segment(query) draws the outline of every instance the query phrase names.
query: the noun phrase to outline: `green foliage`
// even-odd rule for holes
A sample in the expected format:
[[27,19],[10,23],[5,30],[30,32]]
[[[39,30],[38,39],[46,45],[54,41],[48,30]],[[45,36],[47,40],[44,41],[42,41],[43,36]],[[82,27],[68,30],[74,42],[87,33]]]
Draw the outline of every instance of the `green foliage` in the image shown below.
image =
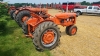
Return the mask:
[[0,34],[4,32],[6,29],[6,23],[7,25],[6,21],[0,21]]
[[0,14],[1,12],[0,17],[0,56],[51,56],[51,53],[49,51],[41,52],[40,52],[36,50],[34,45],[33,44],[32,40],[29,38],[25,38],[25,37],[22,32],[22,29],[20,28],[19,27],[14,20],[10,20],[10,16],[8,16],[7,9],[5,6],[7,5],[5,3],[1,4],[0,2]]
[[30,5],[34,7],[36,7],[36,6],[35,2],[34,4],[30,3],[17,3],[13,4],[8,4],[10,5],[14,5],[16,7],[28,6],[30,6]]
[[7,4],[6,3],[0,3],[0,17],[3,15],[7,15],[8,14],[7,11],[8,13]]
[[[25,38],[24,33],[23,35],[22,29],[18,26],[14,20],[6,20],[11,17],[3,15],[2,16],[2,20],[0,21],[3,21],[2,24],[0,22],[1,25],[6,23],[5,29],[6,28],[8,29],[4,30],[3,34],[0,34],[0,56],[52,56],[49,50],[42,52],[37,51],[35,48],[35,46],[34,46],[31,38]],[[5,26],[1,27],[4,28],[4,27]]]
[[0,1],[4,1],[2,0],[0,0]]
[[11,20],[9,16],[2,16],[0,19],[0,34],[3,34],[7,29],[7,24],[9,21],[10,20]]
[[80,3],[82,4],[80,5],[91,5],[91,3],[89,2],[84,1]]
[[9,17],[7,11],[8,11],[7,6],[7,4],[5,3],[0,3],[0,33],[4,33],[2,32],[6,31],[6,27],[7,23]]

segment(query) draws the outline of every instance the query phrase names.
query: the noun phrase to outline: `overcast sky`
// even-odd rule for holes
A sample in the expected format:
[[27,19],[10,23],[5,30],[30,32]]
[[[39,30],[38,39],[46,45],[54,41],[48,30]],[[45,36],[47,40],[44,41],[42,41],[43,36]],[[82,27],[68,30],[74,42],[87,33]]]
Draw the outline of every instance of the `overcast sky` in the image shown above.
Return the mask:
[[100,0],[4,0],[4,2],[13,3],[37,3],[35,4],[42,3],[46,3],[44,4],[49,3],[53,3],[51,2],[55,3],[56,2],[57,3],[62,2],[60,3],[64,2],[68,2],[66,1],[73,2],[80,2],[84,1],[91,2],[95,2],[100,1]]

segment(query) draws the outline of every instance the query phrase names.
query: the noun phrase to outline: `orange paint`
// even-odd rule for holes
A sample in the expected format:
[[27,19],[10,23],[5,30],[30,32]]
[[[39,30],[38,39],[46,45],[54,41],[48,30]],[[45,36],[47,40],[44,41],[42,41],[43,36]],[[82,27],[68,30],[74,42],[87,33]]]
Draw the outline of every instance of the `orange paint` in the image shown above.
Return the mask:
[[47,31],[46,34],[45,32],[42,38],[42,42],[43,40],[44,44],[49,44],[53,42],[54,40],[54,36],[55,38],[54,34],[55,33],[51,31]]
[[[54,22],[54,23],[58,25],[67,26],[74,25],[76,22],[76,13],[61,13],[57,14],[54,16],[53,16],[49,14],[48,15],[48,10],[43,8],[34,8],[30,7],[26,7],[24,8],[20,8],[20,10],[16,10],[15,14],[16,12],[16,14],[23,10],[27,10],[30,11],[31,15],[31,18],[27,20],[26,24],[28,25],[28,37],[29,35],[32,39],[33,38],[32,33],[32,32],[36,31],[35,30],[38,26],[39,25],[43,22],[48,21]],[[49,31],[45,33],[43,37],[43,40],[45,44],[47,44],[53,41],[54,37],[54,33],[53,32],[49,32]],[[27,18],[26,16],[22,19],[23,23]],[[73,28],[72,33],[74,33],[75,29],[74,30]]]

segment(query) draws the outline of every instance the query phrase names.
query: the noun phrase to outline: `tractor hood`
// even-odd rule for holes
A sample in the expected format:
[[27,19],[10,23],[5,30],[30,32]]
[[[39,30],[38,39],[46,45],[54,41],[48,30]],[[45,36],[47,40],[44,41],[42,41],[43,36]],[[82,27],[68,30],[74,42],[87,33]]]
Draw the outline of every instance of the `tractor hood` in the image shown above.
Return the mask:
[[74,16],[72,17],[77,17],[77,14],[75,13],[60,13],[55,15],[57,18],[64,19],[68,18]]

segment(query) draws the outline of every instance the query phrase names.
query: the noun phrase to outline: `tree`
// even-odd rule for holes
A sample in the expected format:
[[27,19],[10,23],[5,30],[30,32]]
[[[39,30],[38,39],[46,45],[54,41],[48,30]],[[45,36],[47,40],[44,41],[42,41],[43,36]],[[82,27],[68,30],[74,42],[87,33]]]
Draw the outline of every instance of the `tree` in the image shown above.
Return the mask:
[[34,4],[32,4],[33,7],[37,7],[36,6],[35,2]]
[[5,3],[0,3],[0,33],[6,30],[6,28],[8,16],[6,15],[8,15],[7,11],[8,13],[7,4]]
[[61,5],[60,1],[59,4],[60,5]]
[[91,5],[91,3],[89,2],[84,1],[80,3],[82,4],[80,5]]
[[3,15],[7,15],[8,14],[7,11],[8,13],[7,4],[5,3],[1,3],[0,6],[0,17]]
[[2,0],[0,0],[0,1],[4,1]]
[[87,2],[86,6],[87,5],[91,5],[91,3]]

